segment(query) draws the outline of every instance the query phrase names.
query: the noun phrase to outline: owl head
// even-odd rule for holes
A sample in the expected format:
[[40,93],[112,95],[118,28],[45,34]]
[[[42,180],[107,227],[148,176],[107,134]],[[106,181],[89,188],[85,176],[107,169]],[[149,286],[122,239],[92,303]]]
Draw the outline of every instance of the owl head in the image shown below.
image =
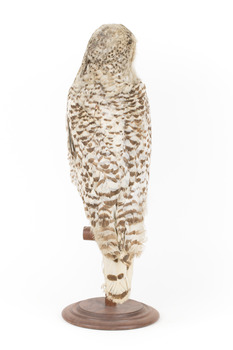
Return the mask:
[[121,24],[107,24],[101,26],[94,32],[89,41],[87,47],[83,60],[82,65],[79,72],[81,76],[93,74],[104,74],[118,76],[127,74],[131,69],[132,64],[135,54],[136,40],[131,31]]

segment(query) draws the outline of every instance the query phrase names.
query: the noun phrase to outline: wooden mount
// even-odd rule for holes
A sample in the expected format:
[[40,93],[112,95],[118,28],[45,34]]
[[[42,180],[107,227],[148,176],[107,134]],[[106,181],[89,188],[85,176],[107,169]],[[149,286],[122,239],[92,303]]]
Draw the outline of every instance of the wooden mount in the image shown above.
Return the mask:
[[159,319],[159,315],[158,311],[149,306],[131,299],[128,300],[122,304],[118,304],[114,307],[106,305],[105,298],[101,297],[99,298],[93,298],[81,301],[70,305],[65,308],[62,313],[63,318],[68,322],[77,326],[86,328],[104,330],[126,330],[144,327],[154,323]]
[[[130,299],[122,304],[117,304],[106,298],[102,297],[93,298],[77,302],[66,307],[62,312],[62,316],[67,322],[80,327],[103,330],[125,330],[143,327],[156,322],[159,318],[159,314],[157,310],[143,303]],[[95,240],[90,226],[85,226],[83,229],[83,240]]]

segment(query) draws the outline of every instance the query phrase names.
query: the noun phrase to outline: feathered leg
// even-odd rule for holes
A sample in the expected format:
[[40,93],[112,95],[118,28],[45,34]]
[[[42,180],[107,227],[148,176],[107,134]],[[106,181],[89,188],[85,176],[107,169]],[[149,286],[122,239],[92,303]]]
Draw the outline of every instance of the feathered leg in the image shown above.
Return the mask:
[[105,279],[104,290],[107,298],[112,301],[120,304],[126,301],[129,297],[130,292],[131,288],[131,284],[133,269],[133,260],[128,267],[121,259],[115,260],[115,261],[104,256],[103,259],[103,270]]

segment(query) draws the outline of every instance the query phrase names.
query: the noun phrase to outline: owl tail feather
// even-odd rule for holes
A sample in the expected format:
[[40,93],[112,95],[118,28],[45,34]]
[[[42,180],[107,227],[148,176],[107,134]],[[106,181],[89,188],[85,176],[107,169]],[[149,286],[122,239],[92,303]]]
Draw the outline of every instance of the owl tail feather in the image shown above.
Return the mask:
[[133,269],[133,259],[128,267],[124,262],[119,259],[114,261],[103,255],[103,271],[105,280],[105,284],[103,286],[107,299],[108,299],[118,304],[124,303],[129,297],[130,292],[131,288],[131,284]]

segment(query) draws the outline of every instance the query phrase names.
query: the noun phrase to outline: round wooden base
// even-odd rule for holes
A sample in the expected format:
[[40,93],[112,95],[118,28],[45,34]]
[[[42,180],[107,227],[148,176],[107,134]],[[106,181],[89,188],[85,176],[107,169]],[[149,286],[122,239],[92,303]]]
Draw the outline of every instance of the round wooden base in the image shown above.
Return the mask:
[[159,318],[159,314],[157,310],[145,304],[130,299],[122,304],[117,304],[115,307],[106,305],[104,297],[100,297],[96,298],[93,298],[81,301],[70,305],[65,308],[62,313],[63,318],[68,322],[74,325],[87,328],[103,330],[125,330],[143,327],[155,323]]

